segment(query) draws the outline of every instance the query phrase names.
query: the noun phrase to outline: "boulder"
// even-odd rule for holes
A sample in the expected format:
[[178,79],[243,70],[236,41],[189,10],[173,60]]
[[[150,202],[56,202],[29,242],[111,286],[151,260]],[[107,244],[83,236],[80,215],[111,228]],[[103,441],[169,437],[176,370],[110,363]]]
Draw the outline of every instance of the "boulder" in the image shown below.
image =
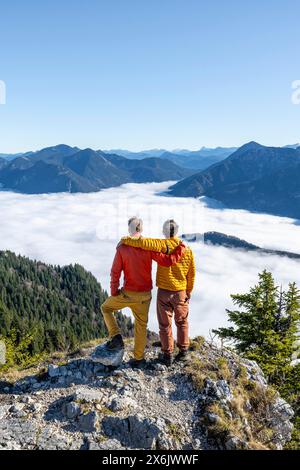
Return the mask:
[[105,343],[98,346],[91,355],[92,360],[106,366],[117,367],[121,365],[123,359],[124,353],[124,349],[123,349],[116,351],[109,351],[106,347],[106,343]]
[[90,413],[80,415],[78,419],[78,426],[81,432],[93,432],[97,431],[99,420],[97,413],[94,411],[88,412]]
[[67,419],[73,419],[77,417],[81,413],[81,409],[79,405],[77,403],[71,402],[67,402],[69,403],[65,403],[62,410]]
[[146,449],[152,449],[160,433],[160,429],[155,423],[153,419],[143,417],[139,415],[131,415],[126,418],[111,417],[109,416],[104,418],[102,422],[102,428],[107,436],[118,440],[125,448]]
[[98,403],[102,401],[103,397],[103,393],[93,389],[86,388],[80,387],[82,388],[77,389],[73,395],[72,397],[74,401],[76,401],[86,403]]
[[114,398],[108,406],[109,409],[114,412],[122,411],[128,408],[137,408],[138,406],[137,402],[133,399],[129,397],[117,397],[119,398]]
[[54,377],[58,377],[60,374],[60,368],[57,366],[53,364],[50,364],[48,368],[48,373],[49,377],[53,378]]

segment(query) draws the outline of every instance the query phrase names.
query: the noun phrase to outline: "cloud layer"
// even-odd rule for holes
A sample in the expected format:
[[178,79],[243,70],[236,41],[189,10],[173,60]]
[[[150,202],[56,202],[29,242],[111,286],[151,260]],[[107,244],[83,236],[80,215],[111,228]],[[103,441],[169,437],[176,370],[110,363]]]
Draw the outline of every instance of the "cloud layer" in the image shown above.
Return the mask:
[[[154,184],[130,184],[92,194],[76,194],[24,195],[8,192],[0,192],[1,219],[0,224],[0,249],[8,249],[20,254],[49,263],[62,265],[77,262],[93,273],[105,289],[109,288],[109,275],[117,241],[127,232],[127,219],[135,214],[144,219],[144,236],[160,237],[164,219],[173,218],[178,221],[182,233],[201,232],[214,230],[243,238],[262,247],[300,252],[300,227],[291,219],[252,213],[246,211],[223,209],[215,202],[205,199],[197,200],[186,198],[165,197],[159,194],[167,189],[168,183]],[[300,263],[291,259],[230,250],[222,247],[210,247],[197,242],[191,245],[195,254],[197,269],[196,285],[191,304],[191,337],[200,334],[208,335],[210,329],[226,324],[225,309],[232,307],[230,294],[245,291],[257,281],[257,274],[265,268],[272,271],[278,284],[285,286],[292,281],[300,282]],[[157,331],[155,311],[155,302],[153,301],[150,314],[150,328]],[[154,280],[156,267],[153,267]]]

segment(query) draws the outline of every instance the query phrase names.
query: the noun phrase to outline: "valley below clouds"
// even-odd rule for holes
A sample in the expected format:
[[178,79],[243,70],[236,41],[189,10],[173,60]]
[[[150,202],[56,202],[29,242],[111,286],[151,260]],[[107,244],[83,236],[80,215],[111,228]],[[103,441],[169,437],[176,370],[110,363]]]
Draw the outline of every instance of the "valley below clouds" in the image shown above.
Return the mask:
[[[135,214],[144,220],[144,236],[162,237],[161,228],[165,219],[173,218],[180,224],[180,233],[187,233],[217,231],[238,237],[265,248],[289,251],[300,253],[300,226],[292,219],[223,208],[217,202],[203,198],[199,199],[170,197],[161,195],[170,186],[170,182],[146,184],[128,184],[94,193],[27,195],[9,192],[0,192],[1,221],[0,230],[0,250],[7,250],[52,264],[61,264],[79,263],[95,275],[105,289],[109,290],[110,270],[118,240],[127,233],[127,219]],[[211,329],[226,324],[226,308],[232,308],[230,294],[247,291],[257,280],[257,274],[264,269],[272,271],[277,284],[285,286],[290,282],[295,281],[300,285],[300,262],[292,259],[205,245],[199,242],[189,244],[194,251],[197,269],[196,283],[191,302],[190,335],[208,335]],[[149,329],[157,331],[154,289],[150,315]],[[154,282],[156,267],[154,262],[153,275]],[[130,310],[124,310],[124,314],[130,314]]]

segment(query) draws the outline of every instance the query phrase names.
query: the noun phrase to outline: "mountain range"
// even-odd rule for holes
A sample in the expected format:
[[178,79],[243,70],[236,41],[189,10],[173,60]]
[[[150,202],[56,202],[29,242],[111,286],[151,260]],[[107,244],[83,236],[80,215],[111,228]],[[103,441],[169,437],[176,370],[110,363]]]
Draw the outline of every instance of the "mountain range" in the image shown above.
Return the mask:
[[57,192],[90,192],[131,182],[141,183],[150,182],[160,182],[168,180],[179,180],[192,174],[194,170],[183,168],[168,160],[155,157],[151,157],[140,160],[132,160],[119,155],[106,153],[89,149],[80,150],[76,147],[71,147],[64,144],[19,156],[11,161],[0,157],[0,186],[4,189],[16,191],[28,194],[35,194]]
[[234,152],[238,148],[234,147],[225,148],[225,147],[210,148],[202,147],[200,150],[192,151],[184,149],[179,149],[171,151],[168,151],[164,149],[155,149],[138,152],[131,152],[127,150],[119,149],[115,149],[108,152],[123,156],[129,159],[142,159],[150,157],[156,157],[169,160],[178,165],[187,168],[201,170],[207,168],[211,165],[224,159]]
[[[170,181],[179,181],[169,188],[169,195],[183,197],[198,197],[205,196],[222,202],[226,207],[268,213],[300,219],[300,146],[296,144],[283,147],[267,147],[252,141],[237,149],[232,148],[202,149],[198,151],[176,150],[176,153],[162,150],[151,150],[138,153],[116,150],[124,155],[88,148],[83,150],[63,144],[46,148],[36,152],[29,152],[15,156],[0,157],[0,188],[30,194],[61,192],[91,192],[132,182],[138,183]],[[198,170],[191,168],[197,166]],[[201,169],[203,165],[208,167]]]
[[186,197],[195,197],[206,196],[220,201],[228,207],[268,213],[300,219],[300,147],[267,147],[254,142],[249,142],[237,150],[227,158],[203,171],[197,173],[178,182],[170,188],[169,194],[173,196]]

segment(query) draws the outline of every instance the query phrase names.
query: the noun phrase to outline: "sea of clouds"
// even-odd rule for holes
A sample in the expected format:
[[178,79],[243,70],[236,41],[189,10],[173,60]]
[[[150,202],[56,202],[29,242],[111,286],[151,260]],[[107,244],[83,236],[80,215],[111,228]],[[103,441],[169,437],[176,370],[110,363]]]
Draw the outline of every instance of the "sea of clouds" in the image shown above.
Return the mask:
[[[118,240],[127,233],[127,219],[135,214],[144,220],[144,236],[160,237],[162,224],[168,218],[174,218],[179,224],[181,233],[216,231],[237,236],[262,247],[300,252],[300,226],[292,219],[223,208],[217,202],[203,198],[199,200],[188,198],[174,198],[162,194],[170,186],[170,182],[145,184],[129,184],[95,193],[85,194],[67,194],[25,195],[9,192],[0,192],[0,250],[9,250],[44,262],[63,265],[78,262],[95,275],[105,289],[109,289],[110,269]],[[197,268],[197,276],[191,303],[190,324],[191,336],[202,335],[208,336],[211,329],[226,324],[226,308],[232,308],[230,294],[247,291],[257,280],[257,274],[264,269],[272,271],[277,283],[286,287],[289,282],[296,281],[300,286],[300,262],[283,257],[265,255],[204,245],[200,242],[189,245],[194,249]],[[157,332],[154,289],[154,299],[151,306],[149,327]],[[154,280],[156,267],[154,262],[153,271]],[[130,314],[130,310],[124,310],[125,314]]]

